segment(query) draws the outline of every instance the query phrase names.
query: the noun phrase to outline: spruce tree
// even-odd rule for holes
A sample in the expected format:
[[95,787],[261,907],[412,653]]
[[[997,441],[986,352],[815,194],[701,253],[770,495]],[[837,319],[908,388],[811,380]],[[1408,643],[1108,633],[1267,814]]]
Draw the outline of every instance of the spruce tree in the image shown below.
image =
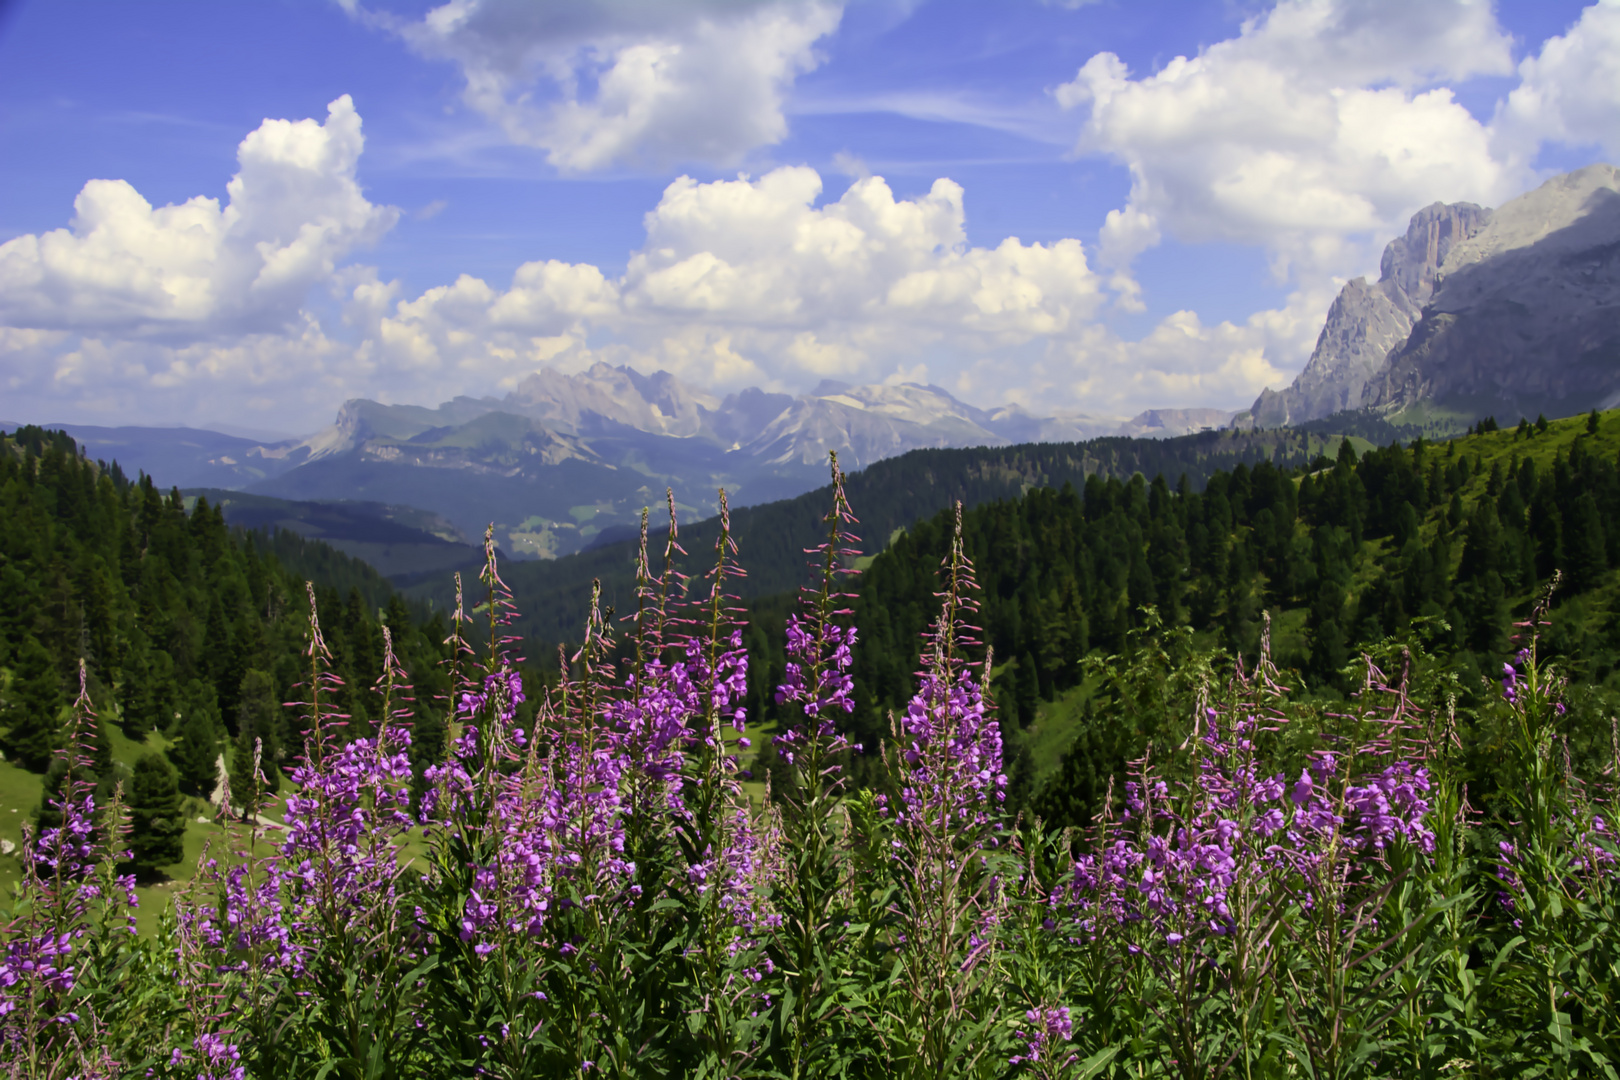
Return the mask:
[[186,826],[181,795],[175,774],[163,757],[154,752],[141,757],[134,767],[129,800],[131,827],[129,838],[129,858],[136,876],[141,880],[152,880],[159,867],[180,862],[184,858],[183,841]]
[[0,743],[9,759],[34,772],[44,772],[50,764],[58,733],[58,721],[62,700],[61,680],[51,654],[30,634],[14,654],[14,668],[0,713],[0,725],[4,725]]
[[178,738],[168,752],[178,772],[180,787],[186,794],[206,799],[210,797],[218,780],[218,734],[215,718],[205,709],[191,709],[182,721]]
[[1034,721],[1038,705],[1039,690],[1037,670],[1032,655],[1026,649],[1018,658],[1016,667],[1015,696],[1015,713],[1018,725],[1023,728],[1029,727]]
[[1563,523],[1554,484],[1549,481],[1540,484],[1529,514],[1529,525],[1536,549],[1535,563],[1538,576],[1542,578],[1550,577],[1554,570],[1562,569],[1566,561]]
[[1602,517],[1593,493],[1587,489],[1576,498],[1569,510],[1568,530],[1564,542],[1571,588],[1577,592],[1587,591],[1597,585],[1608,568],[1607,547]]
[[[228,766],[234,801],[239,806],[245,806],[279,790],[280,770],[278,766],[282,757],[281,733],[284,726],[272,676],[262,671],[250,670],[243,679],[239,694],[237,730]],[[256,753],[258,758],[258,775],[253,772]]]

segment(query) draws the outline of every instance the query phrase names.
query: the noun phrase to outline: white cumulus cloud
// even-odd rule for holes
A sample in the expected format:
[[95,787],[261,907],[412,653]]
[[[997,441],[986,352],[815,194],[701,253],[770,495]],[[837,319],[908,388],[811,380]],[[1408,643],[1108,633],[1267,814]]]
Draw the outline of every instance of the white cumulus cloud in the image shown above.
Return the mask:
[[1496,119],[1496,128],[1506,151],[1531,157],[1542,140],[1578,145],[1598,145],[1612,158],[1620,155],[1620,0],[1602,0],[1585,9],[1577,23],[1565,34],[1547,39],[1538,54],[1526,57],[1519,66],[1520,84],[1511,92]]
[[[914,198],[898,198],[881,176],[857,180],[835,201],[819,206],[822,178],[808,167],[782,167],[760,177],[703,183],[681,176],[646,216],[647,241],[630,259],[623,279],[610,282],[596,267],[549,262],[525,264],[504,291],[469,276],[400,304],[379,323],[380,345],[416,369],[479,370],[496,382],[533,368],[537,341],[561,363],[584,364],[609,352],[644,367],[662,366],[707,385],[739,385],[751,380],[795,387],[810,376],[879,374],[944,342],[952,349],[987,350],[1066,332],[1090,319],[1101,300],[1100,285],[1078,240],[1026,245],[1011,237],[991,249],[966,242],[963,189],[946,178]],[[609,333],[612,342],[583,347],[592,330]]]
[[339,260],[358,247],[375,242],[398,220],[398,210],[369,203],[355,177],[363,142],[360,117],[346,94],[330,104],[326,122],[267,120],[238,147],[238,171],[227,186],[228,204],[200,195],[182,204],[155,208],[125,180],[90,180],[76,197],[71,227],[18,237],[0,246],[0,321],[14,327],[100,331],[177,341],[207,339],[223,333],[271,331],[297,322],[309,289],[332,275]]
[[452,61],[463,74],[465,103],[497,124],[511,142],[543,149],[552,164],[566,171],[589,171],[610,166],[697,162],[731,165],[756,148],[777,143],[788,133],[783,102],[795,78],[819,64],[815,44],[838,27],[843,5],[832,0],[590,0],[450,0],[413,22],[347,4],[357,15],[391,27],[422,55]]
[[1009,400],[1038,415],[1075,407],[1092,414],[1130,415],[1149,407],[1243,407],[1264,388],[1288,381],[1287,362],[1310,348],[1332,295],[1331,290],[1296,290],[1284,308],[1259,312],[1240,323],[1205,324],[1194,311],[1184,310],[1167,315],[1139,340],[1125,340],[1102,325],[1087,322],[1068,334],[1043,340],[1037,353],[1011,365],[1001,358],[985,358],[971,364],[949,385],[965,400]]
[[1113,157],[1131,169],[1131,200],[1103,239],[1130,256],[1165,231],[1184,241],[1222,240],[1266,247],[1280,274],[1310,278],[1358,272],[1369,260],[1369,248],[1403,228],[1410,213],[1433,200],[1494,202],[1523,188],[1527,175],[1492,155],[1490,132],[1436,82],[1512,72],[1510,44],[1485,0],[1286,0],[1244,24],[1238,37],[1217,43],[1194,57],[1177,57],[1155,73],[1135,78],[1114,53],[1098,53],[1055,92],[1060,105],[1085,112],[1079,150]]

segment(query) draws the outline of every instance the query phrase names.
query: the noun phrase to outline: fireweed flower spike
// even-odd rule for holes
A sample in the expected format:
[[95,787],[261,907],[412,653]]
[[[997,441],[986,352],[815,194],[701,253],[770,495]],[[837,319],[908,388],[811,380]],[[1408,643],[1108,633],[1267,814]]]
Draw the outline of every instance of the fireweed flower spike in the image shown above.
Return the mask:
[[965,650],[977,644],[968,617],[977,607],[972,565],[963,548],[960,502],[951,547],[943,563],[940,613],[925,638],[927,666],[918,674],[918,688],[901,719],[894,721],[894,746],[884,748],[890,782],[900,792],[894,820],[897,868],[906,893],[901,916],[909,1022],[916,1035],[908,1053],[928,1075],[955,1068],[954,1029],[968,1016],[986,973],[994,938],[992,921],[986,921],[995,890],[984,853],[993,842],[1005,793],[1000,726],[988,715],[983,694]]
[[779,961],[794,1010],[784,1053],[784,1071],[793,1076],[813,1075],[831,1065],[816,1056],[831,1044],[817,1032],[839,1000],[839,986],[822,976],[843,942],[850,914],[837,910],[842,876],[836,857],[840,829],[834,819],[844,790],[840,760],[852,747],[835,726],[838,715],[853,711],[852,653],[856,630],[848,621],[848,594],[840,589],[848,561],[860,552],[848,526],[858,523],[846,498],[843,475],[835,454],[829,456],[834,503],[823,520],[827,531],[823,543],[806,551],[818,582],[801,590],[799,609],[787,617],[785,675],[774,696],[783,706],[783,731],[773,740],[776,754],[791,766],[792,783],[780,794],[781,866],[774,868],[783,929],[771,953]]
[[1028,1010],[1024,1017],[1025,1026],[1014,1032],[1014,1038],[1025,1043],[1025,1050],[1008,1061],[1012,1065],[1025,1064],[1033,1075],[1044,1077],[1062,1077],[1078,1056],[1070,1050],[1069,1045],[1073,1037],[1073,1024],[1069,1008],[1065,1006],[1046,1006],[1041,1008]]
[[411,739],[400,714],[410,715],[397,699],[409,693],[408,678],[394,655],[390,630],[385,627],[384,669],[377,688],[384,702],[376,736],[335,744],[333,725],[319,723],[319,699],[312,699],[310,737],[305,762],[289,772],[297,791],[286,800],[286,838],[281,847],[299,919],[313,921],[322,938],[337,939],[352,919],[372,915],[393,900],[398,870],[393,838],[411,828],[408,748]]
[[992,812],[1005,798],[1006,777],[1001,773],[1001,739],[999,725],[987,715],[983,694],[963,651],[977,643],[967,619],[977,608],[972,564],[962,550],[961,507],[958,503],[955,536],[943,568],[947,586],[940,594],[941,612],[928,635],[927,667],[918,674],[919,685],[900,721],[901,822],[930,830],[965,829],[972,833],[990,823]]
[[[837,589],[840,578],[851,572],[844,567],[845,560],[859,554],[859,538],[848,532],[847,525],[859,523],[851,511],[844,490],[844,477],[834,452],[830,459],[835,503],[824,520],[828,527],[827,541],[807,552],[819,574],[819,586],[801,593],[801,611],[789,615],[786,629],[787,651],[783,682],[776,689],[775,699],[779,704],[796,703],[806,719],[803,726],[793,726],[775,739],[780,753],[791,765],[795,753],[808,753],[820,760],[849,748],[846,740],[835,732],[833,713],[853,711],[853,682],[850,672],[856,632],[853,626],[839,620],[850,613],[842,605],[850,595]],[[822,782],[821,767],[814,767],[806,782],[819,786]]]
[[0,1065],[9,1062],[28,1071],[23,1075],[57,1075],[57,1068],[73,1069],[82,1075],[110,1076],[116,1066],[96,1045],[101,1024],[90,1002],[78,994],[87,973],[80,965],[111,949],[110,934],[133,930],[134,878],[116,873],[127,822],[119,789],[98,819],[95,794],[94,756],[98,722],[89,693],[87,665],[79,660],[79,691],[72,707],[72,722],[55,756],[63,769],[57,794],[47,801],[58,822],[34,835],[25,825],[21,853],[23,871],[10,921],[0,924]]

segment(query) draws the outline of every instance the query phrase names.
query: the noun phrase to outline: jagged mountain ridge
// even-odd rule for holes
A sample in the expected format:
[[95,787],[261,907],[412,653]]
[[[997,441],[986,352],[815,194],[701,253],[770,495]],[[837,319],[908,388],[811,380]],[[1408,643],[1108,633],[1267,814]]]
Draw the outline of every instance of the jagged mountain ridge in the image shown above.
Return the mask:
[[234,489],[296,502],[360,501],[417,507],[443,517],[471,538],[493,521],[498,543],[512,555],[548,557],[565,554],[634,529],[641,507],[661,504],[669,487],[684,515],[703,517],[717,512],[717,489],[725,487],[735,507],[791,497],[822,484],[829,450],[851,471],[915,450],[1079,441],[1105,436],[1171,437],[1223,425],[1230,415],[1213,410],[1150,410],[1128,421],[1076,413],[1039,418],[1014,405],[987,410],[967,405],[936,385],[857,385],[828,381],[799,397],[752,388],[721,397],[691,388],[666,371],[646,376],[629,368],[598,364],[574,375],[543,368],[502,396],[458,397],[433,408],[356,399],[344,403],[332,425],[306,438],[269,444],[176,429],[99,430],[100,440],[125,466],[182,478],[185,486]]
[[553,446],[547,464],[573,457],[591,461],[590,439],[643,436],[696,440],[773,465],[818,464],[835,449],[855,468],[914,448],[1005,444],[1054,437],[1088,437],[1116,433],[1123,423],[1116,418],[1072,414],[1049,418],[1033,417],[1014,406],[988,411],[965,405],[939,387],[910,384],[857,386],[826,380],[808,395],[796,396],[751,388],[720,398],[689,387],[666,371],[649,375],[599,362],[583,372],[568,375],[548,368],[529,376],[505,397],[459,397],[434,409],[354,399],[342,405],[334,425],[304,440],[263,449],[264,456],[305,462],[376,445],[422,441],[426,433],[446,434],[498,413],[523,418]]
[[1282,391],[1264,390],[1250,410],[1254,427],[1274,427],[1320,419],[1339,412],[1361,408],[1368,383],[1384,368],[1389,352],[1405,342],[1430,299],[1443,262],[1457,245],[1467,240],[1490,220],[1491,211],[1470,203],[1435,203],[1413,215],[1407,233],[1386,245],[1381,261],[1379,281],[1371,284],[1359,277],[1347,283],[1331,306],[1310,360],[1291,386]]
[[1570,415],[1620,400],[1620,169],[1600,163],[1557,177],[1497,209],[1488,224],[1449,253],[1424,317],[1368,389],[1365,405],[1392,412],[1426,401],[1452,402],[1478,413]]
[[965,405],[937,386],[858,386],[828,381],[801,397],[750,388],[721,398],[687,386],[674,376],[598,364],[574,375],[547,369],[532,374],[503,397],[459,397],[434,409],[355,400],[344,403],[333,426],[303,440],[260,449],[267,459],[297,464],[251,486],[255,492],[291,499],[360,499],[417,505],[443,514],[471,535],[493,518],[501,545],[516,554],[554,557],[632,527],[640,507],[661,502],[666,485],[684,511],[705,516],[717,511],[716,489],[725,486],[735,506],[793,496],[822,483],[829,450],[852,470],[914,449],[1003,445],[1035,439],[1070,439],[1112,433],[1119,420],[1081,416],[1034,418],[1014,407],[988,411]]
[[1432,205],[1415,214],[1405,235],[1386,246],[1377,284],[1358,278],[1346,284],[1331,307],[1311,359],[1289,388],[1264,391],[1237,425],[1259,427],[1304,423],[1346,411],[1362,410],[1397,419],[1419,407],[1461,417],[1563,415],[1620,402],[1620,169],[1597,163],[1554,178],[1492,211],[1466,203]]

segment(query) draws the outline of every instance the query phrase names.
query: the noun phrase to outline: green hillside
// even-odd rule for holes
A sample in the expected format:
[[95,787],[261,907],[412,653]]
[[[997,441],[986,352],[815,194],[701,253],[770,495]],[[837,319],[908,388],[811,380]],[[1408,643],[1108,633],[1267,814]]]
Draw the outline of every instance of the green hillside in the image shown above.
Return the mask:
[[[1514,626],[1558,570],[1562,577],[1542,647],[1578,685],[1584,735],[1575,738],[1575,753],[1608,747],[1607,702],[1620,694],[1620,495],[1620,417],[1609,413],[1358,454],[1348,445],[1303,467],[1243,466],[1211,475],[1201,493],[1188,483],[1093,477],[1081,488],[1043,489],[967,511],[962,528],[984,592],[979,621],[997,659],[997,696],[1015,754],[1022,746],[1024,793],[1053,816],[1084,820],[1107,777],[1144,748],[1164,710],[1191,709],[1191,689],[1162,683],[1178,659],[1210,649],[1254,660],[1269,615],[1274,657],[1291,684],[1330,707],[1360,685],[1351,673],[1362,651],[1394,640],[1418,651],[1452,686],[1465,716],[1513,649]],[[854,609],[863,636],[856,650],[854,738],[872,744],[887,728],[887,712],[905,706],[921,634],[933,612],[936,569],[950,542],[949,513],[912,526],[862,574]],[[1106,655],[1138,673],[1140,686],[1101,677]],[[1067,803],[1056,787],[1088,787],[1077,804]],[[1058,760],[1072,743],[1074,761]]]
[[[855,652],[854,740],[874,746],[907,696],[951,527],[950,501],[965,502],[964,537],[984,590],[978,620],[995,656],[994,694],[1007,734],[1016,802],[1058,820],[1084,821],[1107,781],[1154,736],[1152,717],[1188,707],[1195,689],[1168,679],[1184,659],[1218,651],[1253,662],[1269,617],[1274,659],[1294,686],[1326,710],[1357,688],[1347,672],[1363,649],[1402,641],[1453,688],[1464,717],[1512,647],[1512,624],[1558,570],[1563,574],[1545,644],[1579,688],[1580,755],[1606,738],[1604,706],[1620,685],[1620,438],[1620,418],[1610,413],[1388,448],[1297,433],[1209,433],[1161,442],[1107,439],[1085,444],[919,452],[872,467],[847,482],[865,541],[853,607],[862,633]],[[208,795],[214,759],[259,736],[284,766],[300,738],[266,702],[293,700],[304,639],[302,581],[314,580],[355,730],[366,730],[383,622],[392,627],[419,691],[420,767],[437,752],[442,615],[425,624],[376,571],[320,542],[286,532],[232,531],[207,496],[188,501],[80,456],[66,437],[27,429],[0,442],[0,740],[1,839],[34,813],[80,657],[109,734],[105,780],[124,778],[144,752],[165,754],[193,801]],[[769,735],[778,715],[772,692],[783,671],[782,626],[806,571],[803,552],[820,538],[825,491],[732,514],[747,579],[750,733]],[[549,662],[583,610],[591,575],[622,614],[632,607],[631,544],[620,543],[550,563],[507,563],[531,657]],[[708,564],[714,522],[682,526],[688,574]],[[411,591],[443,613],[451,599],[443,576]],[[756,738],[758,770],[779,773],[768,739]],[[871,763],[856,759],[855,776],[871,778]],[[188,826],[188,852],[207,828]]]

